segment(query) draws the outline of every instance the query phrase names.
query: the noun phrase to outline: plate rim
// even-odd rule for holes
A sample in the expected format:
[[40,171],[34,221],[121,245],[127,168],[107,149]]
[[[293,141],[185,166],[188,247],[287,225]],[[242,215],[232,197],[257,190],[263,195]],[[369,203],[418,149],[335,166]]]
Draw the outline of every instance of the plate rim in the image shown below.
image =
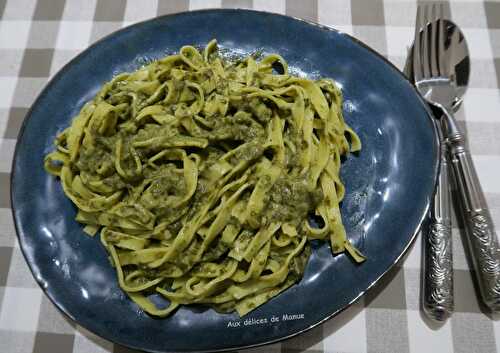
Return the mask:
[[[16,217],[14,196],[15,174],[15,168],[18,156],[20,141],[24,133],[27,123],[32,117],[32,111],[42,98],[50,92],[50,86],[66,73],[69,68],[81,57],[103,42],[121,32],[130,30],[146,23],[193,13],[201,14],[218,12],[235,13],[241,13],[248,12],[260,15],[268,15],[290,19],[301,22],[322,30],[332,31],[345,37],[359,46],[367,50],[392,68],[400,78],[407,82],[416,95],[426,113],[427,118],[430,119],[434,137],[433,141],[435,149],[433,172],[434,190],[437,183],[439,172],[441,167],[440,152],[441,143],[438,133],[435,119],[429,105],[414,86],[410,79],[385,57],[365,43],[349,34],[333,27],[293,16],[267,11],[242,8],[208,8],[190,11],[185,11],[157,16],[132,24],[114,31],[93,43],[75,56],[59,69],[56,74],[46,82],[31,105],[24,118],[16,140],[9,181],[10,181],[10,207],[16,235],[23,258],[37,284],[48,299],[63,315],[93,334],[115,344],[152,353],[170,353],[175,351],[165,350],[147,350],[143,347],[124,344],[90,329],[85,325],[81,325],[79,321],[63,308],[59,303],[36,278],[32,265],[28,260],[25,247],[22,243],[18,224],[20,220]],[[299,331],[277,338],[253,344],[208,350],[196,351],[201,353],[208,352],[223,352],[238,349],[245,349],[259,347],[283,341],[297,336],[323,324],[341,313],[354,304],[368,292],[380,284],[380,280],[388,274],[402,260],[414,243],[422,227],[430,208],[432,197],[429,197],[415,229],[408,242],[392,264],[355,297],[346,304],[321,320]],[[185,352],[194,352],[192,349]]]

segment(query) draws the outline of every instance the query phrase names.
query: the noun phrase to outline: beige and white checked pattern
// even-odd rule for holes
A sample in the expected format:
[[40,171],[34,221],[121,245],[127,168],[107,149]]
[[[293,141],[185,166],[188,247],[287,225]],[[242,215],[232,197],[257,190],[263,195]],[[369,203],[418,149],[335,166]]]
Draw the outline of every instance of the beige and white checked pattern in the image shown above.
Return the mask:
[[[0,0],[0,353],[78,353],[133,352],[97,337],[63,317],[41,292],[25,264],[16,240],[9,207],[9,175],[17,135],[26,112],[49,78],[78,53],[100,38],[124,26],[159,15],[203,8],[233,7],[258,9],[290,15],[322,23],[354,35],[387,57],[402,69],[407,49],[412,37],[416,0],[173,0]],[[500,321],[496,321],[478,305],[458,228],[453,231],[456,313],[444,326],[437,326],[427,321],[419,309],[421,243],[419,239],[403,263],[384,279],[383,283],[346,311],[323,325],[299,337],[270,346],[250,350],[246,352],[329,352],[333,353],[476,352],[492,353],[500,351]],[[451,18],[462,27],[469,43],[472,57],[471,86],[459,115],[459,121],[470,137],[470,146],[496,225],[500,225],[500,1],[463,0],[445,2],[451,12]]]

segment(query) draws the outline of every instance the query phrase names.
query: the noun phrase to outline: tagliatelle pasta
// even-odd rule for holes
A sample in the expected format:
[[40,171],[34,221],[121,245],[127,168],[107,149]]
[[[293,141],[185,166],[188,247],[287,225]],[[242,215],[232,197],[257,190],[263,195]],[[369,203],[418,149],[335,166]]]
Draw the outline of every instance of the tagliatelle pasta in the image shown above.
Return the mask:
[[[359,137],[342,119],[342,93],[331,79],[311,80],[290,75],[285,60],[277,54],[269,55],[258,60],[252,56],[235,60],[223,60],[213,39],[201,53],[192,46],[181,47],[179,54],[167,56],[131,73],[120,74],[104,85],[94,99],[86,104],[68,127],[55,139],[56,149],[45,157],[45,169],[60,178],[64,192],[79,209],[75,220],[86,225],[84,230],[92,235],[98,232],[116,270],[120,287],[145,311],[154,316],[168,316],[177,306],[198,303],[207,304],[222,312],[237,311],[241,317],[300,280],[310,254],[309,239],[329,239],[333,253],[348,252],[357,263],[365,260],[347,239],[339,208],[345,190],[339,176],[341,156],[361,148]],[[171,304],[159,309],[148,297],[154,293],[163,295]],[[322,218],[322,228],[312,227],[308,219],[312,215]]]

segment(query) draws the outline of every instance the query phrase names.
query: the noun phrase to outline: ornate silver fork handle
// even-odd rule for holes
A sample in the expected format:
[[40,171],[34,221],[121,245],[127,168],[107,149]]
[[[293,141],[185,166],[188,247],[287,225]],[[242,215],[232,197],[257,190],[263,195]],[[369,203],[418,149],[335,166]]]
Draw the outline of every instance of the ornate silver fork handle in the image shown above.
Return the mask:
[[445,112],[448,118],[446,122],[447,126],[447,141],[450,151],[451,162],[462,202],[463,216],[466,226],[468,241],[474,269],[483,301],[492,311],[500,312],[500,249],[491,216],[473,163],[470,154],[465,145],[465,138],[456,125],[453,119]]
[[427,233],[424,237],[425,246],[424,249],[424,269],[425,279],[423,282],[423,307],[428,316],[439,321],[444,321],[451,315],[454,309],[453,288],[453,272],[452,249],[450,208],[450,192],[448,174],[447,145],[443,143],[441,146],[441,168],[433,204],[430,214],[429,225],[427,229]]

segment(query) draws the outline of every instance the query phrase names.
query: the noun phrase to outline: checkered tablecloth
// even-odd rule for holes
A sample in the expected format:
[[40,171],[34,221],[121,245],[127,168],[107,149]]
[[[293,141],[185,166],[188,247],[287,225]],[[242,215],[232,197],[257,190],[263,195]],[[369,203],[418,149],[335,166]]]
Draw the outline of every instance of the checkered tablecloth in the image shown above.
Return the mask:
[[[228,7],[251,8],[290,15],[321,23],[354,35],[385,56],[399,67],[403,67],[408,46],[412,40],[416,1],[404,0],[189,0],[0,0],[0,353],[71,353],[132,352],[98,337],[65,318],[45,297],[28,270],[17,243],[9,204],[9,176],[17,134],[27,111],[44,85],[65,63],[98,39],[124,26],[163,14],[206,8]],[[403,263],[383,279],[383,283],[342,314],[307,333],[281,343],[250,350],[256,352],[371,352],[375,353],[434,352],[500,352],[500,323],[479,308],[458,228],[453,231],[455,297],[456,313],[442,327],[426,321],[419,307],[421,243],[419,238]],[[468,135],[471,151],[496,224],[500,225],[500,1],[463,0],[445,2],[454,21],[462,27],[468,41],[472,59],[472,74],[469,91],[457,118]]]

